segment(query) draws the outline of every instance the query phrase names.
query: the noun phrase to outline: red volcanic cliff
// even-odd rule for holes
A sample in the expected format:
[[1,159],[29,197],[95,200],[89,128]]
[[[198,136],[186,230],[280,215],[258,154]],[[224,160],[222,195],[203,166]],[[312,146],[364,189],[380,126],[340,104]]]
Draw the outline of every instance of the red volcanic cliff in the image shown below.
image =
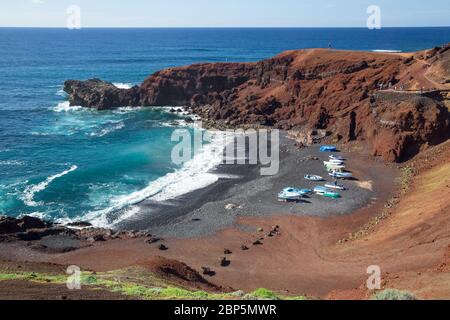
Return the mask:
[[378,155],[389,161],[400,161],[413,156],[429,144],[437,144],[450,138],[450,115],[446,103],[450,82],[449,77],[450,46],[411,54],[387,54],[316,49],[285,52],[273,58],[255,63],[226,63],[200,64],[163,70],[154,74],[145,80],[141,86],[126,90],[118,89],[110,84],[94,80],[85,82],[75,81],[66,82],[65,89],[70,95],[71,104],[102,109],[125,105],[144,105],[148,106],[181,105],[189,107],[204,118],[231,126],[246,125],[260,125],[286,129],[299,129],[303,130],[326,129],[336,141],[346,142],[354,140],[365,141],[374,155]]

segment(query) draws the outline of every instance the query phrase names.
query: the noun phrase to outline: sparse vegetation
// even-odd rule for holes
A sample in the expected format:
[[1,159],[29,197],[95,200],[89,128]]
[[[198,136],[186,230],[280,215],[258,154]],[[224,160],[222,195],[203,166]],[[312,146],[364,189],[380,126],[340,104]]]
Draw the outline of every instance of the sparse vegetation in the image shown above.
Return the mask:
[[413,294],[406,291],[402,291],[394,289],[385,289],[385,290],[378,292],[372,296],[371,300],[418,300]]
[[280,298],[273,292],[267,289],[263,288],[258,288],[260,289],[257,289],[248,295],[257,298],[275,300],[279,300]]
[[391,210],[399,203],[400,197],[408,192],[414,175],[414,170],[411,166],[406,166],[401,169],[401,174],[399,178],[400,188],[399,192],[387,201],[385,205],[383,210],[378,215],[374,217],[367,223],[357,231],[353,233],[349,233],[347,237],[338,241],[338,244],[342,244],[350,241],[354,241],[362,238],[366,236],[377,226],[391,215]]
[[[81,285],[94,289],[102,288],[138,299],[161,300],[225,300],[248,299],[256,300],[260,299],[277,300],[306,300],[306,297],[301,296],[297,297],[287,297],[276,294],[268,289],[260,288],[251,293],[247,294],[238,295],[231,293],[211,293],[204,291],[193,291],[169,285],[163,287],[153,286],[148,283],[148,277],[143,285],[135,282],[140,282],[140,279],[124,277],[124,270],[119,270],[115,272],[101,273],[96,274],[90,273],[83,273],[81,280]],[[31,281],[44,284],[48,283],[55,284],[65,284],[67,279],[66,275],[50,275],[31,272],[19,272],[17,273],[0,273],[0,281],[16,280]],[[162,284],[163,280],[157,279],[158,286]],[[150,276],[152,284],[154,278]]]
[[407,193],[410,187],[412,178],[413,178],[414,174],[414,170],[410,166],[406,166],[401,169],[401,191],[402,195]]

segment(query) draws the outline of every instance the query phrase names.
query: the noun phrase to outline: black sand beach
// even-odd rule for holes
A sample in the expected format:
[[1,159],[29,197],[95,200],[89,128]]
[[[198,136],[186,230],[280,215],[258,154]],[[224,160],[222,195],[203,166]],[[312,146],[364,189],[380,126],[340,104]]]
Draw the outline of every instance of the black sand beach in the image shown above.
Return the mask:
[[[236,218],[248,216],[265,217],[276,215],[316,216],[321,217],[349,214],[375,201],[383,191],[381,187],[372,182],[376,179],[384,179],[378,175],[379,171],[375,162],[367,167],[368,158],[354,154],[348,154],[347,169],[353,173],[356,179],[342,182],[349,189],[341,192],[342,198],[335,200],[316,195],[311,196],[298,203],[285,203],[277,201],[277,195],[284,187],[313,188],[318,185],[324,185],[325,182],[315,183],[304,180],[304,174],[317,174],[322,176],[330,182],[334,180],[327,174],[322,162],[328,159],[329,154],[319,152],[319,145],[301,149],[297,147],[294,142],[282,134],[280,142],[280,169],[278,174],[273,176],[261,176],[259,166],[253,165],[221,165],[213,171],[221,177],[218,182],[206,188],[192,192],[169,202],[163,203],[157,203],[150,201],[145,201],[139,205],[141,209],[139,214],[119,224],[117,229],[125,229],[148,230],[157,236],[186,238],[210,235],[231,226],[236,226]],[[385,179],[392,180],[392,176]]]

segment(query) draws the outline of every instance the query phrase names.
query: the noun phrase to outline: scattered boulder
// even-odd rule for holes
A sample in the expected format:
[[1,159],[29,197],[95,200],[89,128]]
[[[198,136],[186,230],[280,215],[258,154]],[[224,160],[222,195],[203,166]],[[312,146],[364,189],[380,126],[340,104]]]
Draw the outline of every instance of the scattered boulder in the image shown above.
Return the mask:
[[68,224],[69,227],[81,228],[85,228],[92,227],[92,224],[88,222],[82,221],[78,222],[73,222]]
[[150,237],[148,238],[144,241],[148,244],[153,244],[158,242],[162,240],[161,238],[155,237]]
[[228,249],[224,249],[224,254],[227,255],[231,255],[232,253],[232,251]]
[[0,242],[26,241],[30,243],[30,247],[34,249],[51,253],[74,250],[98,242],[102,242],[117,239],[125,239],[144,238],[147,243],[152,244],[160,241],[163,239],[152,236],[148,231],[121,231],[115,232],[109,229],[93,228],[89,222],[76,222],[72,223],[66,227],[62,225],[44,221],[34,217],[25,216],[21,218],[16,218],[0,216]]
[[212,277],[216,275],[216,272],[207,267],[202,267],[203,273],[203,275],[206,275]]
[[228,267],[231,263],[232,262],[225,257],[224,257],[222,258],[221,258],[220,262],[220,266],[223,267]]
[[34,229],[42,229],[48,227],[48,224],[41,220],[41,219],[29,216],[24,216],[22,219],[18,220],[18,226],[22,228],[23,230]]
[[23,231],[23,229],[19,224],[18,220],[13,218],[7,217],[2,216],[1,218],[0,216],[0,234],[11,234]]
[[159,245],[158,249],[161,251],[167,251],[168,249],[168,247],[163,244]]

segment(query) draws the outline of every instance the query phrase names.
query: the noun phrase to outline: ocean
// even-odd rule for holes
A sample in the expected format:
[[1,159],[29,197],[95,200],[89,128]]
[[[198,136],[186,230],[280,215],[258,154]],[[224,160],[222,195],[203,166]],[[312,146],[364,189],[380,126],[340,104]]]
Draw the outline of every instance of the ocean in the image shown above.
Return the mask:
[[376,51],[384,50],[405,52],[430,48],[450,41],[450,28],[389,28],[373,31],[365,29],[86,29],[79,30],[51,29],[0,28],[0,214],[11,216],[31,215],[64,223],[80,220],[93,222],[97,226],[109,227],[134,215],[139,209],[136,204],[148,198],[165,203],[183,194],[209,185],[218,179],[209,171],[219,163],[224,139],[215,137],[197,152],[193,160],[183,165],[175,165],[171,160],[172,150],[176,143],[171,141],[172,132],[180,127],[193,131],[198,129],[186,127],[182,117],[166,111],[172,106],[158,108],[124,108],[102,112],[69,106],[61,85],[68,79],[100,78],[114,83],[120,87],[128,87],[140,83],[152,73],[164,68],[202,62],[255,61],[270,57],[284,50],[332,46],[337,49]]

